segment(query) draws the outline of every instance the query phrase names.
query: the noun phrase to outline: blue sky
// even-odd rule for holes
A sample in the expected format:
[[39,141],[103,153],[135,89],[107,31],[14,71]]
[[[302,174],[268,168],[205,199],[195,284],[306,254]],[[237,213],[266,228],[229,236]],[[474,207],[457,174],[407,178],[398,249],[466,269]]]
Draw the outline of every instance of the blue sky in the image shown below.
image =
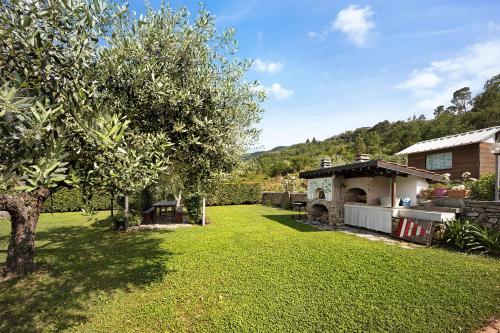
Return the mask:
[[[471,87],[473,93],[478,92],[487,78],[500,72],[500,1],[321,1],[230,1],[206,1],[206,8],[217,17],[218,28],[235,27],[240,47],[237,56],[254,60],[254,65],[247,75],[248,80],[258,80],[269,96],[263,106],[266,110],[259,125],[262,130],[259,146],[265,149],[302,142],[309,138],[324,139],[344,131],[371,125],[384,120],[404,120],[416,113],[431,117],[435,106],[449,103],[453,91],[466,85]],[[186,5],[194,15],[199,1],[171,1],[173,8]],[[131,8],[140,13],[143,9],[142,1],[130,1]],[[151,1],[154,8],[161,1]]]

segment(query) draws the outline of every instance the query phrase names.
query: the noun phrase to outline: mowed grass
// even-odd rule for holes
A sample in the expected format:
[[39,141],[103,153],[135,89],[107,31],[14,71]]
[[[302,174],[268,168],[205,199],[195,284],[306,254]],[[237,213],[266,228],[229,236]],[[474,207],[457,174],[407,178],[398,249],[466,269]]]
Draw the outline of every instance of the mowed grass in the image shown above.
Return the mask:
[[[107,332],[308,332],[471,332],[487,323],[489,317],[500,314],[500,260],[474,255],[467,255],[434,248],[405,249],[336,232],[325,232],[294,222],[287,211],[260,206],[209,207],[211,225],[171,231],[116,233],[109,230],[110,222],[106,213],[99,213],[97,222],[88,222],[80,213],[44,214],[40,221],[37,238],[37,259],[43,270],[26,277],[0,284],[0,332],[62,331]],[[0,220],[0,263],[4,263],[9,225]]]

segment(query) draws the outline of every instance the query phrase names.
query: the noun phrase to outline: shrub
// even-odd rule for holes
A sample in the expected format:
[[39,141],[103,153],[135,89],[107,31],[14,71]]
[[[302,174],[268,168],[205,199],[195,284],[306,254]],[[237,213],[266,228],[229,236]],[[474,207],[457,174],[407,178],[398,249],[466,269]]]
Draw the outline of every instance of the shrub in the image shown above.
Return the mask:
[[262,189],[260,185],[256,183],[222,183],[215,186],[211,193],[208,193],[207,198],[207,205],[227,205],[248,204],[252,204],[260,202],[262,193]]
[[470,232],[472,224],[467,220],[461,220],[453,219],[445,222],[445,229],[443,237],[446,242],[460,250],[463,251],[467,249],[471,240],[470,237]]
[[443,237],[444,240],[451,245],[462,251],[466,250],[469,251],[479,251],[494,254],[500,254],[500,232],[498,231],[474,224],[466,220],[452,220],[445,222],[445,229]]
[[495,185],[495,173],[488,173],[481,176],[479,180],[472,183],[471,187],[473,196],[479,200],[484,200],[489,201],[494,199]]
[[200,222],[202,218],[202,199],[201,195],[197,194],[192,194],[184,199],[184,204],[191,220],[195,223],[200,223]]
[[471,250],[478,250],[494,254],[500,254],[500,232],[498,231],[477,225],[472,225],[470,231],[470,239],[471,241],[469,245],[471,248]]
[[[85,207],[84,197],[80,189],[76,188],[61,188],[50,196],[44,205],[44,212],[62,212],[79,211],[89,207]],[[110,209],[110,201],[111,199],[110,194],[103,191],[99,191],[94,193],[90,203],[93,210],[105,210]]]

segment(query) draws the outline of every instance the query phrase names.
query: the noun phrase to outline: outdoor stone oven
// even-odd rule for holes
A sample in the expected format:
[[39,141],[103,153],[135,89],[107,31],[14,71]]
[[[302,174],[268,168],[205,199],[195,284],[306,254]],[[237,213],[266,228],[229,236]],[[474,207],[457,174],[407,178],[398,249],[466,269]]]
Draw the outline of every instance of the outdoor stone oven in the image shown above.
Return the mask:
[[324,223],[331,224],[342,224],[343,220],[343,207],[334,201],[323,199],[315,199],[307,201],[306,210],[310,219]]
[[[344,224],[344,223],[357,226],[364,220],[369,221],[362,227],[377,229],[377,225],[383,217],[384,231],[389,230],[392,222],[390,209],[399,205],[399,198],[408,198],[413,205],[417,203],[416,197],[420,190],[428,187],[428,181],[437,181],[441,178],[434,173],[384,161],[374,160],[369,160],[350,164],[331,167],[324,167],[323,163],[321,168],[300,173],[300,177],[307,180],[308,186],[306,211],[310,219],[334,225]],[[381,212],[381,200],[392,203],[388,209],[388,216],[381,217],[376,214]],[[345,205],[354,206],[351,210],[356,212],[347,216]]]

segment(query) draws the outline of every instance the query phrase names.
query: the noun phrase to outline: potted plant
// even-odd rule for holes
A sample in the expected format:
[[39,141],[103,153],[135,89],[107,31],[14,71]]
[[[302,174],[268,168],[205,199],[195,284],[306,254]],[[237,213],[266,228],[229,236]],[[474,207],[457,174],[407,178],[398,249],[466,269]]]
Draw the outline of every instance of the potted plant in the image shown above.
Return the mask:
[[448,173],[444,173],[446,174],[441,175],[441,182],[433,185],[433,196],[439,198],[446,197],[448,189],[448,185],[450,181],[450,176],[452,176]]
[[423,204],[429,202],[433,195],[434,190],[432,189],[434,188],[428,187],[430,188],[422,189],[421,190],[417,196],[417,200],[418,204]]
[[470,189],[466,188],[467,187],[463,184],[458,184],[460,185],[455,185],[448,189],[447,193],[449,198],[467,198],[470,194]]
[[448,189],[446,184],[438,183],[434,185],[433,190],[433,196],[439,198],[446,197]]
[[448,191],[448,197],[453,198],[467,198],[470,196],[472,184],[477,180],[475,179],[470,177],[472,173],[468,172],[464,172],[462,175],[462,182],[455,183]]

